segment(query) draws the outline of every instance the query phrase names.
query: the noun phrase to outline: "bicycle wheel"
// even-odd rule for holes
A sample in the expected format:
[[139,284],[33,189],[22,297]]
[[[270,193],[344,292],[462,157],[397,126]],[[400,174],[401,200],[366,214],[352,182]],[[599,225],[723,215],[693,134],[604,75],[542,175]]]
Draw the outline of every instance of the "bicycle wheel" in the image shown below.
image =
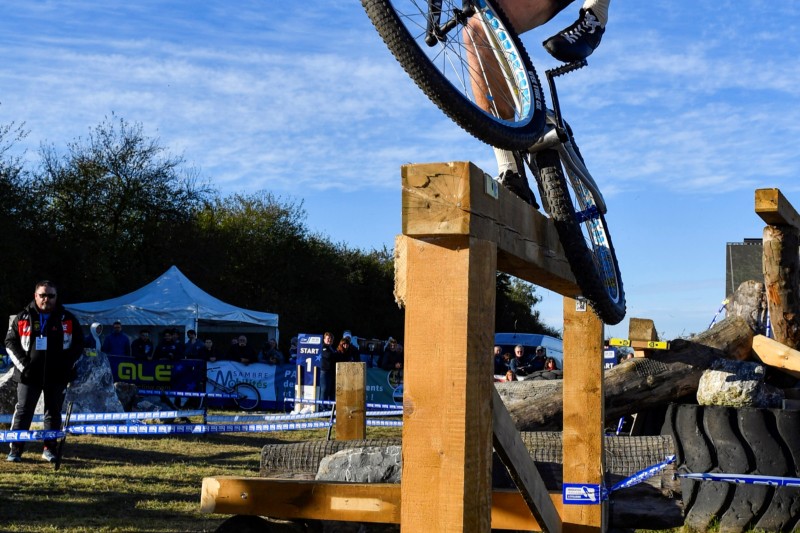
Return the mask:
[[538,169],[543,200],[553,221],[572,271],[585,298],[591,303],[594,310],[604,322],[611,325],[619,323],[624,317],[626,310],[625,297],[618,262],[604,216],[597,208],[592,194],[577,177],[573,176],[568,170],[565,174],[558,152],[551,150],[544,150],[535,154],[536,165]]
[[261,399],[260,394],[255,386],[248,383],[237,383],[234,387],[234,394],[236,394],[234,401],[239,408],[245,411],[251,411],[256,409],[260,404]]
[[[545,127],[545,108],[540,82],[527,53],[504,13],[490,0],[442,0],[440,21],[432,47],[426,43],[428,16],[428,0],[362,0],[363,7],[387,46],[406,72],[431,100],[450,118],[473,136],[493,146],[510,150],[521,150],[530,147]],[[466,7],[477,13],[471,17],[462,8]]]

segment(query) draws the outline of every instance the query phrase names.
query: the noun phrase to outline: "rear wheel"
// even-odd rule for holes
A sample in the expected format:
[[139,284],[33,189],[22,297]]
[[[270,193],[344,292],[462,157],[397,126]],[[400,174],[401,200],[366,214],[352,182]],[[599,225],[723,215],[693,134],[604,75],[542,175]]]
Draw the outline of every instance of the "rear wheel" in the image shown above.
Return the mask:
[[553,150],[544,150],[534,154],[540,177],[541,192],[545,206],[553,220],[569,264],[584,297],[591,303],[594,310],[606,324],[617,324],[624,318],[626,310],[625,298],[620,271],[608,228],[603,214],[599,212],[593,195],[576,176],[564,171],[559,154]]
[[502,10],[489,0],[442,0],[435,39],[427,32],[429,0],[362,0],[362,5],[387,46],[406,72],[431,100],[450,118],[473,136],[496,147],[512,150],[521,150],[530,147],[544,128],[545,111],[540,82],[526,51]]
[[259,407],[261,399],[257,388],[249,383],[237,383],[234,387],[234,392],[235,396],[234,401],[239,408],[245,411],[251,411],[256,409]]

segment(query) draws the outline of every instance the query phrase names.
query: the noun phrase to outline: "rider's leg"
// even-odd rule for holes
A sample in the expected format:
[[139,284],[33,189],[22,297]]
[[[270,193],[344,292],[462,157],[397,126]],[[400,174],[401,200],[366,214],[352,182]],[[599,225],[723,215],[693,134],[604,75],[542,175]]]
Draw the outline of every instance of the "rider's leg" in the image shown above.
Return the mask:
[[[486,42],[485,33],[481,30],[479,17],[473,17],[464,28],[463,39],[467,49],[470,68],[475,72],[482,72],[485,76],[470,76],[473,94],[477,105],[495,115],[504,118],[514,117],[514,109],[510,92],[494,57]],[[523,33],[548,21],[574,0],[496,0],[499,6],[507,16],[514,30],[519,34]],[[505,150],[494,149],[498,165],[498,181],[533,206],[538,207],[525,175],[524,168],[520,168],[513,153]]]
[[610,0],[585,0],[579,14],[577,21],[548,39],[543,43],[544,47],[552,56],[561,61],[570,62],[582,60],[589,56],[599,45],[608,20],[608,11]]

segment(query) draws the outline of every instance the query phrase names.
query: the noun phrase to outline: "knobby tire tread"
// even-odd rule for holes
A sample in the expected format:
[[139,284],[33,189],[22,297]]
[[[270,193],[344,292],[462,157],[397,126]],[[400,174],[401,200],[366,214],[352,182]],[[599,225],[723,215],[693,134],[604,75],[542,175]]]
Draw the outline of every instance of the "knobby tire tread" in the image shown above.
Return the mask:
[[526,69],[533,92],[537,97],[533,100],[541,103],[543,109],[537,109],[528,124],[511,127],[498,122],[467,99],[433,66],[403,25],[389,0],[362,0],[362,5],[373,24],[386,45],[408,75],[435,105],[464,130],[478,139],[493,146],[508,150],[524,150],[531,146],[544,128],[545,112],[543,104],[541,84],[530,59],[516,32],[510,31],[511,26],[505,13],[493,2],[487,1],[504,25],[515,44]]
[[[679,472],[715,472],[795,477],[800,473],[800,412],[773,409],[741,408],[671,404],[668,410],[662,434],[672,434],[675,444]],[[714,519],[718,519],[720,531],[736,533],[754,529],[769,531],[793,531],[800,521],[800,490],[792,487],[775,487],[747,484],[732,484],[714,481],[691,481],[683,479],[682,485],[686,526],[697,531],[706,531]],[[721,498],[722,489],[707,488],[722,485],[727,493],[726,499]]]
[[574,207],[571,200],[566,179],[558,153],[552,150],[544,150],[536,154],[536,161],[540,177],[542,197],[552,219],[569,264],[584,297],[591,303],[594,310],[605,323],[612,325],[617,324],[625,317],[624,290],[617,260],[610,234],[603,215],[599,215],[600,221],[605,230],[621,297],[618,302],[612,301],[599,274],[593,259],[592,251],[589,247],[582,232],[581,223],[577,221]]

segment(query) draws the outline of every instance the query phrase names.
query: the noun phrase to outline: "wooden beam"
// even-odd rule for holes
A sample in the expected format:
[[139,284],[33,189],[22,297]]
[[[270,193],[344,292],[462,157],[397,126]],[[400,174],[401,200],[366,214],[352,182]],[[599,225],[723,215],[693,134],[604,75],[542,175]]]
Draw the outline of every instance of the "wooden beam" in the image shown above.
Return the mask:
[[800,351],[791,348],[779,342],[762,335],[754,335],[753,340],[752,349],[758,360],[766,365],[776,368],[797,378],[800,378]]
[[336,364],[336,440],[361,440],[366,439],[366,363],[347,362]]
[[537,522],[544,525],[544,529],[550,533],[560,533],[562,529],[561,519],[557,510],[553,504],[542,478],[510,416],[499,394],[495,388],[492,400],[493,411],[494,445],[499,457],[508,470],[512,478],[519,489],[523,499]]
[[460,235],[427,239],[408,239],[406,246],[405,343],[402,451],[402,524],[405,531],[435,531],[440,532],[489,531],[491,518],[492,393],[493,389],[491,359],[495,306],[496,248],[493,243]]
[[552,221],[497,183],[487,174],[471,163],[464,162],[406,165],[402,167],[402,234],[413,237],[423,237],[453,235],[470,236],[496,243],[498,252],[497,263],[500,270],[563,295],[576,296],[581,294],[565,256]]
[[769,225],[790,225],[800,229],[800,216],[792,205],[784,196],[779,189],[773,188],[766,188],[755,190],[755,211],[761,217],[763,221]]
[[[604,422],[603,323],[586,303],[565,297],[563,301],[564,319],[563,356],[563,483],[602,485],[604,476]],[[604,531],[607,524],[607,503],[595,505],[564,505],[562,514],[563,532],[573,532]]]
[[[208,514],[255,515],[284,519],[306,519],[399,524],[401,513],[401,484],[344,483],[228,476],[203,478],[200,508],[201,512]],[[491,528],[524,531],[543,530],[531,514],[521,494],[515,490],[497,489],[492,492]],[[553,506],[560,507],[561,493],[548,494]]]
[[641,341],[658,341],[658,335],[653,320],[649,319],[633,318],[629,318],[629,334],[628,338],[631,342],[631,347],[633,347],[635,357],[645,357],[650,353],[641,347]]

